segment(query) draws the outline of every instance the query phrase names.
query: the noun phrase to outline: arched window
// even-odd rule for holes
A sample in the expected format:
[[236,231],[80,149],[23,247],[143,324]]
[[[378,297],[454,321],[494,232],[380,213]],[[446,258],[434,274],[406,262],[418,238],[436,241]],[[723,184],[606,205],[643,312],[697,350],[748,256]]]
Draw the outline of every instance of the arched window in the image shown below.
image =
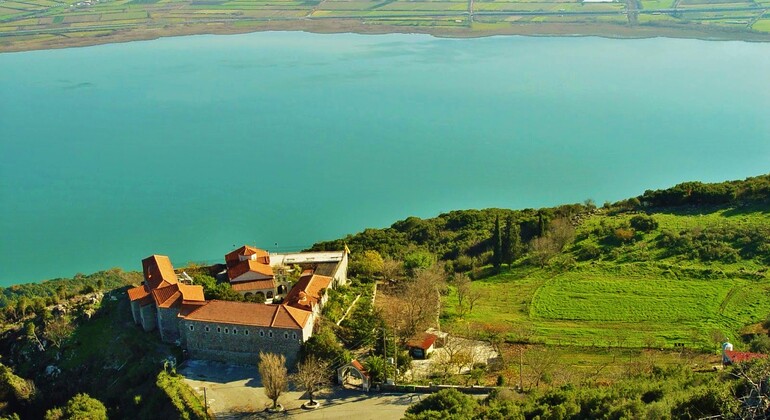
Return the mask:
[[268,291],[267,294],[267,299],[272,299],[274,296],[273,291]]
[[247,335],[249,335],[249,330],[247,329],[248,330],[244,330],[244,334]]
[[289,335],[288,332],[285,332],[284,334],[284,338],[287,339],[288,339]]
[[264,337],[264,332],[265,331],[261,330],[259,332],[260,337]]
[[206,326],[205,329],[206,332],[209,332],[210,331],[210,327],[208,326]]
[[217,332],[220,333],[221,333],[221,327],[217,327]]
[[228,334],[229,333],[229,329],[227,328],[225,328],[224,331],[225,334]]
[[273,332],[271,331],[268,332],[268,337],[271,338],[273,338]]
[[237,329],[235,328],[233,328],[232,331],[233,334],[237,334]]
[[295,333],[293,333],[293,339],[297,340],[295,339],[297,339],[297,334]]
[[193,325],[189,325],[189,329],[190,331],[194,331],[194,327]]

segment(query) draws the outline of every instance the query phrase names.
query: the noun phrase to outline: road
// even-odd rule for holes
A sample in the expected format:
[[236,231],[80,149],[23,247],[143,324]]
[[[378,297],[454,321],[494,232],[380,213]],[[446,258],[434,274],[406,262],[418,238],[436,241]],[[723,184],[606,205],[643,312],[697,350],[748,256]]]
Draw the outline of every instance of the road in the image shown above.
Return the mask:
[[314,398],[321,403],[321,407],[314,410],[304,410],[300,406],[308,400],[302,391],[291,390],[278,400],[286,409],[286,413],[272,414],[265,411],[271,404],[259,382],[257,368],[227,365],[213,362],[189,361],[178,371],[185,377],[185,382],[203,397],[205,387],[207,402],[217,419],[245,419],[296,418],[306,420],[329,419],[351,419],[394,420],[402,418],[408,406],[423,396],[419,394],[401,394],[369,393],[335,388]]

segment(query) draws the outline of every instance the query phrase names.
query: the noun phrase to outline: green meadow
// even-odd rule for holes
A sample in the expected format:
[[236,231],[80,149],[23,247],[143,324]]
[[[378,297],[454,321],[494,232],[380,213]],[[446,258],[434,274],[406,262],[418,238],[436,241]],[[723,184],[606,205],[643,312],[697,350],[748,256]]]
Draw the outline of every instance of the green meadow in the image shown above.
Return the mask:
[[[632,244],[609,244],[596,233],[602,226],[623,226],[633,215],[594,215],[577,228],[575,242],[556,257],[569,261],[560,268],[557,263],[543,269],[520,265],[492,276],[473,281],[470,287],[482,295],[471,312],[462,316],[457,311],[456,291],[451,288],[445,299],[444,323],[451,328],[477,324],[490,324],[505,327],[510,341],[587,346],[662,348],[684,347],[698,349],[714,349],[714,334],[721,333],[736,340],[740,335],[766,319],[770,313],[770,280],[766,275],[766,266],[755,259],[743,259],[733,262],[704,262],[687,255],[671,255],[671,251],[657,245],[663,232],[748,231],[770,227],[770,213],[761,209],[730,210],[722,209],[708,212],[655,213],[652,217],[660,224],[654,231],[639,235]],[[602,255],[587,261],[574,261],[584,247],[599,250]]]

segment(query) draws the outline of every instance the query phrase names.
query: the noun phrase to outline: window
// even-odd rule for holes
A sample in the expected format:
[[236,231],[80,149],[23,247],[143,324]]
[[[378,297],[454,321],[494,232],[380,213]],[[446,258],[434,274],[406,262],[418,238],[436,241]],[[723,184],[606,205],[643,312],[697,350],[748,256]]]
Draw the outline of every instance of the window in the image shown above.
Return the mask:
[[260,337],[264,337],[264,332],[265,331],[261,330],[259,332]]
[[205,329],[206,332],[209,332],[210,331],[210,327],[206,326]]
[[293,333],[293,339],[297,340],[295,339],[297,339],[297,334],[295,333]]
[[224,331],[225,334],[228,334],[229,333],[229,329],[227,328],[225,328]]
[[220,333],[221,333],[221,327],[217,327],[217,332]]
[[285,332],[284,334],[284,338],[287,339],[288,339],[289,335],[288,332]]
[[268,291],[267,294],[267,299],[272,299],[274,296],[272,291]]
[[189,325],[189,330],[192,331],[194,330],[194,326],[193,325]]
[[247,335],[249,334],[249,330],[244,330],[244,334]]
[[237,334],[237,329],[235,328],[233,328],[232,331],[233,334]]
[[273,338],[273,332],[271,331],[268,332],[268,337],[271,338]]

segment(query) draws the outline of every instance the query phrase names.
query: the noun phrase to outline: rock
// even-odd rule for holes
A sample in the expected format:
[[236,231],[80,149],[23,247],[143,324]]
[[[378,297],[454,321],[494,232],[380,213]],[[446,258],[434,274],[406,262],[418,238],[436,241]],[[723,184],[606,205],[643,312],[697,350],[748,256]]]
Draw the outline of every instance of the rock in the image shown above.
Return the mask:
[[52,377],[57,377],[61,372],[61,370],[57,367],[53,365],[50,365],[46,367],[45,372],[46,375]]

